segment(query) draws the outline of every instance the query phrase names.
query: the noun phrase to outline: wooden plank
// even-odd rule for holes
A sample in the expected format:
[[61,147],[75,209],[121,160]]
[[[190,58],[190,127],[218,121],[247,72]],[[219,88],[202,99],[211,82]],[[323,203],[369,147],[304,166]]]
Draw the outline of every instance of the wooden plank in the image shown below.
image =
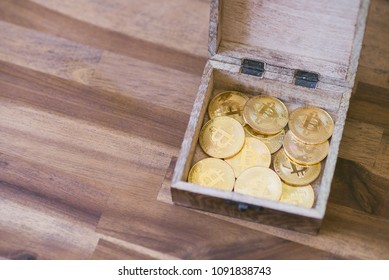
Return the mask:
[[[387,248],[389,244],[387,237],[389,224],[387,219],[375,217],[358,210],[336,204],[330,202],[327,208],[327,213],[320,231],[317,236],[311,236],[293,231],[242,220],[203,211],[197,211],[203,215],[210,216],[261,232],[265,233],[318,249],[333,254],[338,258],[359,259],[385,259],[389,258]],[[165,202],[172,203],[166,194],[169,191],[165,184],[159,198]],[[369,229],[368,233],[365,229]]]
[[[384,191],[389,185],[389,180],[376,175],[372,176],[364,176],[370,190],[375,193],[379,200],[373,215],[366,212],[353,195],[351,187],[347,185],[347,181],[345,178],[346,170],[339,168],[335,176],[326,216],[319,234],[315,237],[293,231],[251,222],[224,216],[204,211],[191,210],[204,215],[210,216],[237,224],[241,226],[270,234],[325,251],[330,252],[341,258],[362,259],[373,259],[388,258],[389,254],[387,248],[389,245],[389,241],[386,237],[389,230],[389,221],[386,207],[389,197]],[[172,205],[170,188],[171,184],[170,180],[172,171],[175,163],[173,159],[165,176],[165,178],[158,196],[158,200]],[[372,171],[364,169],[365,170],[353,170],[354,174],[360,174]],[[374,231],[370,234],[365,231],[368,228]],[[350,218],[350,222],[346,221]]]
[[0,255],[6,258],[13,259],[84,259],[89,258],[97,244],[98,237],[95,231],[96,217],[91,218],[90,214],[77,210],[57,201],[41,195],[32,193],[16,185],[1,181],[0,184],[0,200],[1,204],[0,211]]
[[[308,247],[297,245],[291,242],[281,240],[275,237],[242,227],[229,222],[190,210],[158,202],[155,198],[143,199],[140,204],[137,197],[125,191],[114,189],[106,212],[100,221],[97,231],[102,234],[123,240],[127,242],[165,253],[179,258],[188,259],[276,259],[321,258],[325,259],[337,257],[319,250],[315,250]],[[291,250],[297,254],[290,254]]]
[[[100,183],[94,180],[86,180],[71,173],[67,173],[60,169],[56,169],[48,162],[34,163],[35,158],[30,161],[26,161],[22,155],[18,157],[7,154],[3,149],[4,154],[0,154],[0,180],[14,187],[18,190],[27,194],[42,197],[59,205],[63,205],[75,210],[83,212],[87,216],[90,223],[96,225],[103,211],[111,190],[111,186]],[[71,214],[70,209],[67,213]]]
[[[360,65],[358,69],[357,76],[357,81],[370,84],[376,85],[384,88],[389,89],[389,70],[373,69],[369,67],[362,65]],[[385,68],[389,69],[389,66]]]
[[82,120],[111,130],[120,131],[127,135],[135,135],[175,147],[179,146],[187,123],[188,115],[171,109],[167,115],[165,109],[141,100],[123,96],[119,93],[99,90],[80,84],[54,77],[38,72],[0,62],[0,81],[2,89],[0,96],[9,99],[13,102],[18,102],[60,115]]
[[345,127],[340,146],[339,157],[350,160],[352,160],[371,166],[373,165],[376,159],[384,129],[380,127],[373,125],[365,123],[348,118]]
[[361,100],[356,98],[351,100],[350,108],[348,113],[348,117],[359,121],[375,125],[375,126],[380,127],[385,129],[389,129],[389,111],[387,108],[387,104],[376,104],[373,102]]
[[90,83],[92,87],[114,92],[123,96],[140,99],[150,103],[173,109],[177,111],[187,113],[191,110],[199,84],[198,75],[183,72],[178,70],[132,58],[119,55],[109,52],[105,52],[94,75]]
[[[181,44],[177,43],[173,48],[154,43],[155,38],[141,39],[136,36],[142,34],[144,30],[128,35],[116,31],[116,26],[127,26],[127,22],[138,15],[130,15],[133,5],[127,1],[121,1],[123,5],[127,5],[127,9],[118,11],[111,14],[106,7],[102,7],[107,3],[92,1],[84,2],[83,8],[79,11],[76,1],[66,6],[69,13],[63,12],[64,4],[44,1],[43,5],[29,1],[2,0],[0,4],[0,18],[4,21],[64,38],[87,45],[137,58],[146,61],[191,73],[200,74],[203,70],[206,59],[207,26],[201,29],[196,28],[201,25],[207,25],[208,9],[207,5],[201,4],[201,12],[184,15],[185,19],[196,20],[196,27],[192,32],[192,37],[185,42],[191,42],[194,48],[198,48],[202,55],[196,55],[192,52],[188,52],[175,48]],[[105,16],[93,15],[90,23],[85,20],[83,14],[86,10],[90,14],[94,13],[96,4]],[[110,18],[106,23],[110,25],[110,20],[114,19],[120,22],[109,28],[100,27],[99,22],[104,18]],[[165,29],[161,24],[162,29],[167,30],[174,40],[175,33],[169,31],[181,27],[176,25]],[[159,10],[160,1],[148,1],[148,5],[154,5]],[[150,18],[149,14],[154,11],[145,9],[143,13],[144,18]],[[190,10],[197,4],[187,1],[186,7]],[[164,37],[158,34],[158,41],[164,40],[169,43],[169,37]],[[170,3],[165,1],[165,5],[177,4],[181,7],[182,0]],[[145,2],[141,4],[136,4],[141,10]],[[136,25],[127,27],[133,31]],[[120,18],[112,15],[123,14]],[[178,12],[174,17],[181,16]],[[77,15],[81,19],[78,19],[73,15]]]
[[[158,182],[161,178],[168,163],[167,154],[169,154],[169,148],[157,142],[150,140],[146,141],[142,138],[98,127],[79,120],[56,115],[10,102],[2,99],[1,106],[0,130],[3,138],[0,143],[0,150],[9,154],[21,157],[33,162],[54,167],[81,177],[96,180],[103,184],[108,183],[117,187],[128,188],[131,183],[142,182],[146,180]],[[152,194],[157,190],[150,190]],[[14,122],[15,117],[19,122]],[[170,149],[171,153],[175,153]]]
[[92,259],[97,260],[108,260],[106,259],[115,260],[150,260],[155,259],[148,255],[138,252],[108,241],[104,239],[99,239],[96,249],[92,255]]
[[[0,47],[0,61],[11,63],[17,65],[69,80],[73,80],[82,83],[87,83],[96,66],[100,59],[101,54],[101,50],[95,49],[63,39],[37,32],[11,24],[0,21],[0,30],[1,28],[0,38],[1,42]],[[19,40],[23,37],[23,43]]]
[[375,168],[354,162],[345,160],[341,160],[339,163],[339,167],[343,174],[343,181],[347,184],[354,199],[362,210],[367,213],[377,216],[385,218],[389,220],[389,209],[388,205],[389,201],[389,196],[387,190],[389,187],[389,177],[386,172],[381,172]]
[[389,130],[385,130],[383,135],[374,165],[374,167],[377,171],[377,172],[382,174],[386,174],[389,169]]
[[[353,99],[358,100],[370,102],[374,104],[380,105],[384,105],[389,104],[389,89],[371,84],[367,84],[359,81],[357,89],[353,96]],[[353,104],[350,105],[353,106]]]
[[382,0],[375,0],[371,2],[370,13],[368,18],[362,52],[361,51],[360,65],[358,72],[358,80],[365,83],[389,89],[389,54],[388,50],[389,34],[387,31],[389,27],[389,23],[388,19],[389,15],[389,5],[388,1]]
[[328,1],[324,3],[312,1],[294,1],[292,5],[286,1],[264,1],[260,3],[253,1],[231,1],[225,0],[219,2],[222,7],[220,18],[221,24],[220,28],[221,34],[216,34],[221,37],[219,54],[241,58],[261,59],[267,63],[291,69],[301,69],[321,74],[321,80],[327,79],[330,84],[338,81],[349,87],[353,86],[355,74],[364,32],[365,22],[369,1]]
[[155,44],[205,57],[207,49],[207,38],[202,34],[207,34],[208,30],[209,5],[207,1],[175,0],[169,0],[162,3],[158,1],[150,1],[146,2],[138,0],[112,0],[108,6],[105,2],[89,0],[71,0],[64,3],[61,1],[32,0],[32,1],[50,9],[73,18],[90,23],[94,25],[146,41],[150,41]]

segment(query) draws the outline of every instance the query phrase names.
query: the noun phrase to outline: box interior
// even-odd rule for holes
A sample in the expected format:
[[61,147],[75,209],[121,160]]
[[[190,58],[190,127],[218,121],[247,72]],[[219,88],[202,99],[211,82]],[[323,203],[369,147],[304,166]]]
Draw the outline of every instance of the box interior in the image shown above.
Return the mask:
[[[228,90],[234,90],[243,92],[251,96],[263,94],[264,95],[270,95],[278,98],[284,102],[290,112],[299,107],[309,105],[323,107],[332,116],[336,125],[337,121],[340,101],[343,96],[340,92],[325,91],[321,94],[333,95],[334,102],[327,102],[323,103],[322,97],[316,94],[315,90],[308,90],[310,94],[300,94],[296,97],[296,92],[300,92],[307,89],[291,84],[282,86],[269,88],[267,79],[254,78],[240,73],[217,69],[213,69],[211,73],[210,78],[206,92],[203,106],[204,110],[200,113],[197,125],[198,129],[193,138],[192,147],[193,153],[189,154],[186,160],[186,167],[181,181],[186,182],[189,170],[198,161],[209,156],[203,152],[198,142],[199,131],[205,122],[209,120],[207,110],[208,104],[212,97],[220,92]],[[308,213],[315,210],[319,203],[321,209],[326,206],[327,195],[329,191],[331,180],[327,180],[326,184],[322,184],[323,175],[326,168],[326,159],[322,163],[322,171],[320,176],[311,184],[315,193],[315,203],[312,209],[304,209],[302,213]],[[201,188],[210,189],[210,188],[189,184],[192,185],[191,191],[196,192]],[[269,201],[270,205],[279,204],[286,205],[285,203]],[[215,190],[214,193],[221,193],[224,191]],[[333,144],[330,140],[330,151]],[[296,207],[304,208],[290,205],[292,209]],[[324,210],[319,211],[324,215]],[[336,160],[337,155],[333,155]],[[335,126],[335,132],[338,126]],[[274,84],[273,80],[270,84]]]

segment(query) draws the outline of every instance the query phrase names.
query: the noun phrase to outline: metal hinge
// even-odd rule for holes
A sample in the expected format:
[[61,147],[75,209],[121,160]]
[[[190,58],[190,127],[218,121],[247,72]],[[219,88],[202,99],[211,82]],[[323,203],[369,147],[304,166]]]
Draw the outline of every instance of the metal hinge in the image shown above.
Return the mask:
[[240,72],[244,74],[250,75],[258,77],[263,77],[265,64],[264,62],[257,61],[249,59],[243,59]]
[[310,72],[298,70],[295,73],[295,85],[296,85],[309,88],[316,88],[317,84],[317,83],[319,80],[318,74]]

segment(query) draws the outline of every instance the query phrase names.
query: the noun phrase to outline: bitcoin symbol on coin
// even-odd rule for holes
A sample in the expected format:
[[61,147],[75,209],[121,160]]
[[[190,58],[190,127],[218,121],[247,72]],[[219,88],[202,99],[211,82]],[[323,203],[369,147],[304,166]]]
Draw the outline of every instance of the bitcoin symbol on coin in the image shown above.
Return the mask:
[[311,112],[310,114],[304,117],[303,118],[302,125],[305,130],[304,133],[307,134],[311,133],[318,130],[321,125],[322,127],[322,121],[318,118],[318,114],[315,112]]
[[232,140],[234,139],[234,135],[228,133],[222,129],[218,127],[212,127],[210,128],[211,134],[211,139],[213,143],[220,148],[226,148],[227,146],[232,144]]
[[208,170],[206,171],[200,175],[200,178],[199,178],[202,183],[207,186],[214,186],[223,181],[223,172],[220,170]]
[[293,162],[289,162],[291,163],[286,165],[284,163],[283,165],[284,167],[289,170],[290,174],[295,174],[299,177],[297,178],[303,178],[305,176],[307,169],[307,167],[301,167],[300,170],[298,166],[296,166]]
[[226,116],[237,115],[241,116],[242,114],[242,109],[240,105],[236,102],[227,102],[227,104],[224,104],[220,107],[222,108],[217,109],[216,114],[219,116]]
[[260,116],[256,121],[259,125],[260,124],[262,120],[270,118],[277,118],[278,116],[278,115],[275,109],[275,103],[273,102],[267,102],[269,103],[259,104],[255,104],[255,109],[256,113]]
[[300,168],[302,169],[298,169],[298,167],[293,163],[291,163],[291,167],[292,171],[291,174],[295,174],[300,178],[304,177],[306,173],[307,168],[305,167]]

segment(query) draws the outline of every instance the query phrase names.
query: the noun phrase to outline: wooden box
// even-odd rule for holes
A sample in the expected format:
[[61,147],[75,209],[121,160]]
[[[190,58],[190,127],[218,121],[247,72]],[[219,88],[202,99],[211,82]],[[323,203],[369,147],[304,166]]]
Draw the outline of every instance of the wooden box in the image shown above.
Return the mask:
[[[209,53],[209,59],[205,67],[200,86],[173,175],[171,189],[172,199],[175,204],[307,233],[314,234],[318,232],[325,213],[345,121],[361,48],[369,2],[364,0],[330,0],[326,1],[304,0],[211,0],[211,7]],[[315,205],[310,209],[231,192],[204,187],[186,182],[188,173],[192,165],[206,156],[198,144],[199,132],[204,122],[208,120],[207,107],[211,98],[218,93],[227,90],[236,90],[252,95],[262,94],[277,97],[287,105],[289,112],[300,106],[309,105],[321,107],[331,114],[335,122],[335,126],[327,159],[323,162],[321,175],[312,185],[315,192]]]

